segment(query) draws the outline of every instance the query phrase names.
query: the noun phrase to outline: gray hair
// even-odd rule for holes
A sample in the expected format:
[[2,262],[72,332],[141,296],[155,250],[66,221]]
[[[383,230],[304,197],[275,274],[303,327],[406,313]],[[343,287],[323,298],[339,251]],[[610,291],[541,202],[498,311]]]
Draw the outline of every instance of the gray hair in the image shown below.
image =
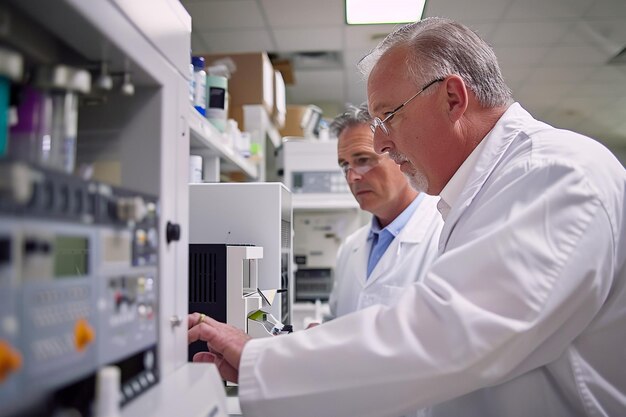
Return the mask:
[[400,27],[391,33],[369,54],[359,62],[358,68],[365,77],[369,76],[370,72],[382,56],[391,49],[399,47],[406,47],[408,51],[406,63],[410,76],[419,84],[454,74],[461,77],[469,89],[473,91],[481,105],[485,107],[496,107],[509,104],[513,101],[511,91],[504,81],[494,53],[489,45],[468,27],[449,19],[432,17]]
[[367,107],[367,102],[365,102],[358,106],[358,107],[348,104],[345,112],[335,117],[330,126],[330,133],[337,137],[347,128],[363,124],[370,124],[372,120]]

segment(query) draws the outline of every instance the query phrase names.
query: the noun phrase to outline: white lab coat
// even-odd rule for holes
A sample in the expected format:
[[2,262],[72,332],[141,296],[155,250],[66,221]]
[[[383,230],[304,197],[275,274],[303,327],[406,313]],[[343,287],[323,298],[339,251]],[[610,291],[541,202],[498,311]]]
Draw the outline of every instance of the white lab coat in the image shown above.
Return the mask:
[[329,299],[331,318],[342,316],[375,304],[394,305],[404,292],[407,286],[421,279],[421,278],[437,255],[439,235],[444,222],[437,208],[438,197],[424,195],[422,200],[398,235],[394,239],[372,271],[371,276],[367,279],[367,266],[371,245],[367,240],[371,226],[368,224],[348,236],[338,252],[334,286]]
[[451,417],[626,416],[626,221],[626,171],[601,144],[571,132],[556,129],[535,120],[516,103],[509,108],[490,133],[463,190],[448,214],[440,239],[442,252],[421,282],[412,285],[394,307],[373,306],[309,330],[286,336],[248,342],[240,362],[239,389],[241,407],[246,417],[288,417],[329,416],[390,417],[432,405],[431,415]]

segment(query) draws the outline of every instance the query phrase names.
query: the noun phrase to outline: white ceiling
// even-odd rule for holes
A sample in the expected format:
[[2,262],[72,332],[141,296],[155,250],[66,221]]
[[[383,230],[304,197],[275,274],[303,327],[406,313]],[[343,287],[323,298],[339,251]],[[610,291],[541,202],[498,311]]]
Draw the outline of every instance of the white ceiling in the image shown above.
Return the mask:
[[[608,66],[607,61],[626,46],[626,0],[427,0],[425,16],[445,16],[461,21],[481,34],[494,47],[505,77],[516,98],[537,117],[554,125],[574,130],[595,137],[612,147],[626,147],[626,64]],[[225,52],[242,52],[263,51],[280,53],[327,50],[340,52],[344,58],[340,67],[299,70],[295,72],[296,84],[287,88],[287,104],[319,104],[338,113],[347,102],[358,104],[366,99],[365,86],[354,65],[392,29],[393,25],[347,26],[344,22],[344,0],[182,0],[192,18],[192,49],[194,54]]]

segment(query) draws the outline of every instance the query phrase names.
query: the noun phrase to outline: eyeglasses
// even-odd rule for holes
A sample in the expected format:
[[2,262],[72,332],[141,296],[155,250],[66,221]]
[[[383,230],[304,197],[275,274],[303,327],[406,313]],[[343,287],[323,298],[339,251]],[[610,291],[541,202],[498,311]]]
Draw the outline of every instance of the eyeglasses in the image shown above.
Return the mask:
[[390,134],[388,127],[384,124],[392,119],[391,118],[411,101],[435,83],[443,81],[446,78],[440,78],[432,81],[428,83],[415,94],[399,106],[392,111],[388,113],[382,120],[378,117],[374,117],[373,121],[370,127],[373,133],[375,134],[376,128],[380,127],[381,131],[388,135]]
[[343,162],[340,167],[343,172],[346,179],[350,170],[361,176],[364,175],[379,164],[382,158],[383,157],[378,157],[366,155],[358,156],[351,164],[347,162]]

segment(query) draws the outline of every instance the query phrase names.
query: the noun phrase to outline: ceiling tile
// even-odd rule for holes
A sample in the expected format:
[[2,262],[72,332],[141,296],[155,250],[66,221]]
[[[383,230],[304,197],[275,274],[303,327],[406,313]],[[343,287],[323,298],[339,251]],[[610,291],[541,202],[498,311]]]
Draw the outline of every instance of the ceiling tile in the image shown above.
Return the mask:
[[515,0],[507,10],[504,16],[507,19],[535,19],[539,20],[558,19],[568,19],[582,17],[588,9],[593,5],[594,0]]
[[626,95],[626,83],[596,83],[586,82],[578,86],[569,94],[574,97],[601,97],[605,98],[609,97],[615,99]]
[[561,99],[555,109],[546,119],[548,121],[558,127],[574,130],[587,118],[599,109],[604,109],[608,107],[611,101],[609,98],[597,97],[574,97],[569,95],[565,95]]
[[508,68],[501,68],[502,73],[506,83],[512,90],[515,94],[515,92],[521,84],[528,76],[531,71],[530,67],[510,67]]
[[344,98],[344,73],[340,70],[321,70],[317,71],[295,71],[296,84],[286,87],[292,97],[297,98],[294,104],[305,104],[317,101],[336,101],[343,102]]
[[562,45],[579,46],[588,46],[601,47],[606,43],[605,38],[601,37],[591,26],[586,20],[577,20],[570,27],[570,29],[563,37],[560,42]]
[[547,116],[553,111],[555,106],[554,102],[542,101],[530,101],[522,99],[517,99],[518,102],[537,119],[540,120],[545,121]]
[[586,20],[581,24],[587,26],[591,37],[592,35],[597,45],[604,48],[612,55],[617,53],[623,49],[626,44],[626,25],[623,18],[619,18],[618,19]]
[[491,45],[493,44],[493,34],[498,24],[494,22],[489,22],[485,23],[481,22],[473,22],[465,20],[464,19],[463,23],[477,33],[480,37]]
[[534,47],[541,46],[551,46],[560,40],[570,29],[571,22],[558,22],[542,21],[520,22],[504,21],[495,28],[491,34],[490,39],[491,44],[495,46],[530,46]]
[[510,46],[494,46],[493,48],[496,54],[499,63],[502,68],[510,68],[533,67],[543,59],[549,48],[545,47]]
[[581,83],[588,78],[591,73],[598,69],[597,67],[579,66],[570,66],[568,67],[560,67],[556,68],[552,67],[537,67],[531,70],[526,81],[530,84],[537,84],[539,85],[557,83]]
[[617,65],[613,66],[605,66],[594,68],[587,79],[588,82],[593,83],[614,83],[624,85],[626,85],[626,65]]
[[[561,127],[577,130],[578,126],[600,138],[626,143],[626,102],[626,65],[606,65],[606,61],[626,44],[626,0],[428,0],[425,15],[437,15],[458,19],[476,31],[494,47],[506,81],[513,90],[514,96],[537,117]],[[193,17],[192,49],[196,53],[265,51],[288,52],[323,49],[343,52],[343,69],[296,71],[297,85],[287,87],[288,102],[306,104],[336,101],[340,107],[347,102],[357,104],[366,99],[366,85],[355,66],[358,61],[393,29],[395,25],[348,26],[344,24],[344,1],[338,0],[183,0],[183,4]]]
[[238,30],[236,31],[226,31],[199,33],[202,39],[208,47],[211,53],[231,52],[235,53],[242,52],[271,51],[275,49],[268,31],[264,30]]
[[287,27],[336,27],[343,26],[345,22],[344,2],[336,0],[318,0],[314,1],[304,0],[261,0],[260,4],[270,25],[276,28]]
[[184,6],[192,17],[192,25],[193,31],[204,32],[218,29],[233,28],[265,28],[265,22],[261,13],[255,0],[218,0],[214,1],[208,1],[184,3]]
[[626,17],[626,2],[622,0],[596,0],[592,7],[585,14],[585,16],[592,17],[608,17],[612,18],[617,17]]
[[584,46],[561,46],[551,48],[541,61],[540,65],[547,67],[568,67],[572,65],[582,66],[580,65],[594,66],[603,65],[610,57],[609,53],[594,47]]
[[551,84],[537,85],[525,83],[514,92],[514,98],[519,101],[524,105],[527,106],[544,111],[547,109],[552,109],[559,106],[564,96],[577,86],[573,84]]
[[452,18],[463,22],[473,20],[482,22],[497,21],[502,17],[508,5],[510,0],[477,0],[469,1],[447,0],[427,1],[424,14],[426,16],[436,16]]
[[343,29],[344,33],[345,41],[344,47],[348,49],[361,48],[373,49],[379,43],[391,32],[393,31],[396,26],[394,25],[345,25]]
[[342,32],[341,28],[302,28],[300,29],[275,29],[273,33],[278,48],[277,52],[308,51],[337,50],[341,50],[343,42]]

